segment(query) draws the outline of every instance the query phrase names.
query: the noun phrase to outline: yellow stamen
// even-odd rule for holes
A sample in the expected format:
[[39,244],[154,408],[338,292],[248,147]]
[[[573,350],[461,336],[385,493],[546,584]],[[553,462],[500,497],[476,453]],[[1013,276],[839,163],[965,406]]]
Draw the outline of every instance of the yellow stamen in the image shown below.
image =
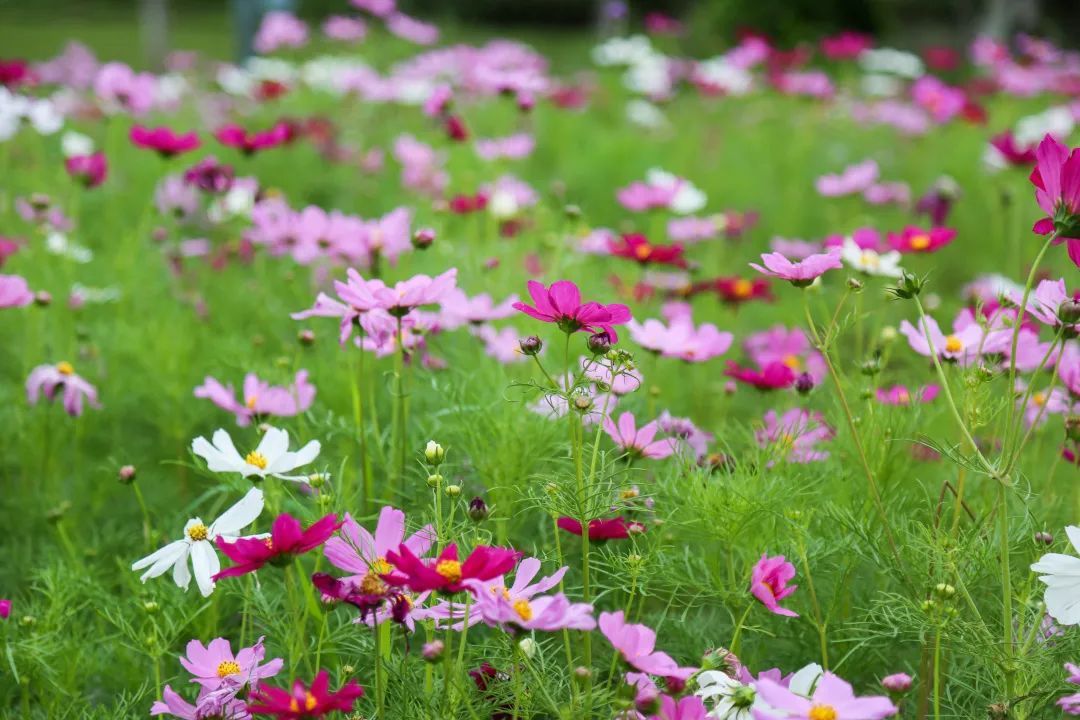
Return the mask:
[[66,361],[62,361],[57,363],[55,367],[58,372],[63,375],[73,375],[75,371],[71,363]]
[[801,370],[803,365],[802,360],[797,355],[791,354],[786,354],[782,360],[783,364],[793,370]]
[[827,705],[814,705],[809,711],[808,716],[809,720],[837,720],[838,714],[834,707]]
[[192,541],[202,541],[208,539],[208,527],[200,522],[188,528],[187,533],[189,537]]
[[[312,711],[316,708],[318,703],[312,692],[308,691],[305,693],[304,710],[308,712]],[[300,709],[298,701],[294,698],[290,702],[289,708],[291,713],[299,713]]]
[[739,278],[733,285],[732,290],[733,294],[738,298],[747,298],[751,296],[753,291],[753,283],[748,280]]
[[652,246],[648,243],[643,243],[637,246],[634,251],[635,256],[640,260],[644,260],[648,259],[652,251]]
[[452,583],[456,583],[460,581],[462,577],[461,563],[455,560],[440,560],[435,567],[436,572],[447,580]]
[[925,250],[931,245],[931,239],[927,234],[922,233],[912,237],[909,242],[911,248],[917,250]]
[[636,488],[630,488],[620,491],[620,498],[626,500],[637,498],[640,494],[640,491]]
[[527,622],[533,618],[533,612],[530,604],[527,599],[522,598],[513,602],[512,605],[515,611],[522,620]]
[[1042,407],[1046,402],[1047,398],[1046,394],[1042,392],[1038,392],[1032,396],[1032,400],[1036,406]]
[[247,399],[245,404],[248,409],[254,409],[258,399],[257,396],[252,396]]
[[245,462],[260,469],[265,469],[268,464],[266,457],[257,451],[250,451],[245,458]]
[[876,268],[880,266],[880,259],[876,252],[869,251],[865,251],[861,253],[860,262],[863,267]]
[[950,335],[945,338],[945,351],[951,353],[958,353],[962,351],[964,346],[962,341],[955,335]]
[[384,557],[380,557],[370,564],[370,568],[361,581],[360,588],[363,593],[370,595],[383,595],[386,591],[386,585],[380,576],[392,572],[393,568]]
[[241,667],[234,661],[230,661],[223,661],[218,665],[216,670],[218,677],[223,678],[241,672]]

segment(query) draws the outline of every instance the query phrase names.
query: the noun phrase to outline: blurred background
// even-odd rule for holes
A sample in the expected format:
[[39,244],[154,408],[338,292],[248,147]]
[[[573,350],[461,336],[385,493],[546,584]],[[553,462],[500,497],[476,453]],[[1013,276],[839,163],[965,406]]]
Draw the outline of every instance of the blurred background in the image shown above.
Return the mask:
[[[882,43],[913,49],[934,45],[964,46],[976,33],[1008,38],[1018,32],[1031,32],[1068,47],[1080,44],[1080,0],[645,0],[626,2],[600,0],[403,0],[397,4],[406,12],[441,25],[446,43],[502,33],[544,46],[590,42],[602,17],[618,12],[628,27],[640,28],[643,16],[656,11],[682,20],[687,31],[679,40],[683,52],[700,56],[728,45],[739,33],[751,30],[766,34],[783,47],[848,28],[871,33]],[[288,9],[307,20],[317,21],[331,14],[349,14],[349,0],[33,0],[0,0],[0,58],[42,59],[58,53],[69,38],[78,38],[104,58],[121,60],[138,67],[151,67],[170,49],[197,50],[217,59],[235,59],[262,13],[272,9]]]

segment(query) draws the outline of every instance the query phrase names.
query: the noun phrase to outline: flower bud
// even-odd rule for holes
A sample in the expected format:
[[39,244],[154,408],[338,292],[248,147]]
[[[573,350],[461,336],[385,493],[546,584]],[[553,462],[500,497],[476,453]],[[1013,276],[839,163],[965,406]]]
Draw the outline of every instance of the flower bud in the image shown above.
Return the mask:
[[435,489],[439,487],[444,477],[440,474],[436,473],[428,476],[426,482],[429,488]]
[[936,602],[931,599],[927,599],[922,602],[920,607],[924,612],[928,613],[934,610],[936,606]]
[[795,390],[801,395],[807,395],[814,387],[814,382],[809,373],[803,372],[797,378],[795,382]]
[[1052,545],[1054,541],[1054,537],[1051,533],[1043,531],[1035,533],[1034,538],[1035,542],[1041,544],[1048,545],[1046,546]]
[[741,664],[738,658],[731,651],[721,647],[709,651],[704,657],[702,663],[703,669],[716,669],[726,674],[730,677],[737,677]]
[[452,497],[457,497],[461,494],[461,489],[460,485],[452,484],[447,486],[445,489],[447,496]]
[[913,682],[912,677],[904,673],[897,673],[885,677],[881,681],[882,687],[888,692],[892,694],[899,694],[906,693],[912,686]]
[[1080,322],[1080,302],[1072,299],[1068,299],[1059,306],[1058,313],[1058,317],[1062,323],[1069,325]]
[[898,280],[896,285],[888,289],[888,292],[896,298],[901,299],[912,299],[921,294],[926,281],[904,270],[902,277]]
[[955,589],[952,585],[945,583],[938,583],[934,589],[935,593],[944,598],[950,598],[956,593]]
[[37,307],[48,307],[52,302],[52,297],[50,293],[43,290],[41,290],[34,293],[33,302]]
[[573,204],[564,205],[563,211],[565,216],[570,219],[579,219],[582,215],[582,209],[577,205]]
[[353,675],[356,671],[356,667],[350,664],[346,664],[341,666],[340,671],[343,676],[348,676]]
[[881,363],[879,359],[875,357],[863,362],[860,367],[860,372],[864,375],[872,377],[878,374],[881,370]]
[[534,658],[537,650],[536,642],[531,638],[527,637],[518,642],[518,646],[521,651],[526,657],[530,659]]
[[327,478],[325,474],[321,473],[313,473],[308,476],[308,480],[310,487],[317,489],[322,487],[326,482]]
[[303,346],[310,346],[314,344],[316,337],[314,332],[309,329],[303,329],[298,332],[297,337],[298,342]]
[[539,354],[543,346],[542,341],[536,336],[529,336],[519,340],[519,347],[522,353],[527,356],[534,356]]
[[588,667],[582,666],[577,666],[574,670],[575,679],[583,681],[590,679],[592,676],[592,671]]
[[33,626],[36,622],[36,617],[32,615],[25,615],[20,618],[20,625],[23,627],[29,627]]
[[149,614],[156,613],[160,608],[159,604],[152,600],[144,601],[142,606],[144,611]]
[[422,250],[431,247],[435,240],[436,236],[435,231],[430,228],[420,228],[412,235],[412,244],[414,248]]
[[476,496],[470,501],[468,509],[468,515],[474,522],[479,523],[487,519],[490,514],[490,510],[483,498]]
[[854,292],[861,292],[863,288],[863,283],[858,279],[850,276],[847,280],[847,285],[848,289]]
[[609,352],[612,346],[611,339],[607,332],[598,332],[590,335],[587,340],[587,346],[590,352],[594,355],[603,355]]
[[574,409],[580,412],[586,412],[593,406],[593,401],[591,397],[579,395],[573,398],[573,405]]
[[424,451],[425,459],[429,465],[436,467],[444,461],[445,457],[445,449],[433,440],[427,443]]
[[118,479],[121,484],[131,484],[136,478],[136,468],[132,465],[123,465],[118,472]]
[[432,663],[438,663],[442,658],[445,648],[444,642],[436,639],[423,645],[422,650],[422,655],[425,661]]

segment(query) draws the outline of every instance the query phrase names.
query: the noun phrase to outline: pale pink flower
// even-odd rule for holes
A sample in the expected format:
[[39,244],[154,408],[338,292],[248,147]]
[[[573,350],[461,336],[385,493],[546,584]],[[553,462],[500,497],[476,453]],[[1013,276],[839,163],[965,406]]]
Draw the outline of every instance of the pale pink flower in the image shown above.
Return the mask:
[[752,595],[768,609],[775,614],[791,617],[798,617],[798,613],[783,607],[779,603],[796,591],[797,585],[787,585],[796,576],[796,569],[783,555],[771,557],[763,554],[752,570],[750,589]]
[[874,184],[878,179],[880,170],[878,164],[871,158],[860,163],[848,166],[840,174],[827,174],[819,177],[815,183],[815,187],[820,195],[827,197],[835,197],[861,193]]
[[28,377],[26,383],[27,398],[30,404],[36,404],[42,395],[48,400],[54,400],[58,392],[63,391],[63,407],[68,414],[76,417],[82,414],[85,403],[94,408],[100,408],[97,389],[84,379],[76,374],[72,365],[64,360],[54,365],[41,365],[34,368]]
[[662,459],[674,454],[678,441],[674,438],[655,439],[659,426],[656,419],[637,429],[634,415],[629,412],[624,412],[619,417],[616,425],[609,416],[603,419],[603,430],[613,441],[617,447],[632,456],[650,459]]
[[27,306],[33,302],[34,296],[25,279],[17,275],[0,275],[0,309]]
[[270,417],[290,417],[305,412],[312,404],[317,389],[308,382],[308,371],[301,370],[296,373],[294,383],[287,387],[271,385],[267,382],[259,379],[254,373],[247,373],[243,385],[242,401],[237,399],[232,384],[225,386],[213,377],[207,376],[202,385],[194,390],[195,397],[206,399],[235,415],[239,426],[247,426],[255,419]]
[[774,449],[783,461],[800,464],[825,460],[829,457],[829,452],[815,449],[818,443],[832,439],[834,432],[825,422],[821,415],[799,408],[791,408],[781,418],[775,410],[768,410],[763,419],[763,426],[755,430],[755,438],[759,447]]
[[780,253],[766,253],[761,256],[764,267],[755,263],[750,263],[750,267],[765,275],[787,280],[797,287],[805,287],[829,270],[842,268],[840,249],[832,248],[825,253],[812,255],[799,262],[793,262]]

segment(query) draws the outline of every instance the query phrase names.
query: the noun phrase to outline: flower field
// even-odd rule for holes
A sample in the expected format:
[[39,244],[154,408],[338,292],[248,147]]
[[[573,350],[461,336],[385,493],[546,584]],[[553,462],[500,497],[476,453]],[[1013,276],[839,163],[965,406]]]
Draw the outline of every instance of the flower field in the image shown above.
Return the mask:
[[686,52],[681,22],[656,14],[630,24],[615,12],[594,42],[551,56],[505,36],[468,40],[396,10],[393,0],[354,0],[320,23],[270,12],[254,37],[257,56],[241,67],[193,52],[172,52],[162,73],[141,72],[74,41],[52,59],[0,58],[0,509],[5,530],[0,579],[0,718],[523,718],[682,720],[1048,718],[1080,714],[1080,488],[1080,148],[1080,54],[1031,36],[902,50],[849,31],[787,47],[750,31],[704,55]]

